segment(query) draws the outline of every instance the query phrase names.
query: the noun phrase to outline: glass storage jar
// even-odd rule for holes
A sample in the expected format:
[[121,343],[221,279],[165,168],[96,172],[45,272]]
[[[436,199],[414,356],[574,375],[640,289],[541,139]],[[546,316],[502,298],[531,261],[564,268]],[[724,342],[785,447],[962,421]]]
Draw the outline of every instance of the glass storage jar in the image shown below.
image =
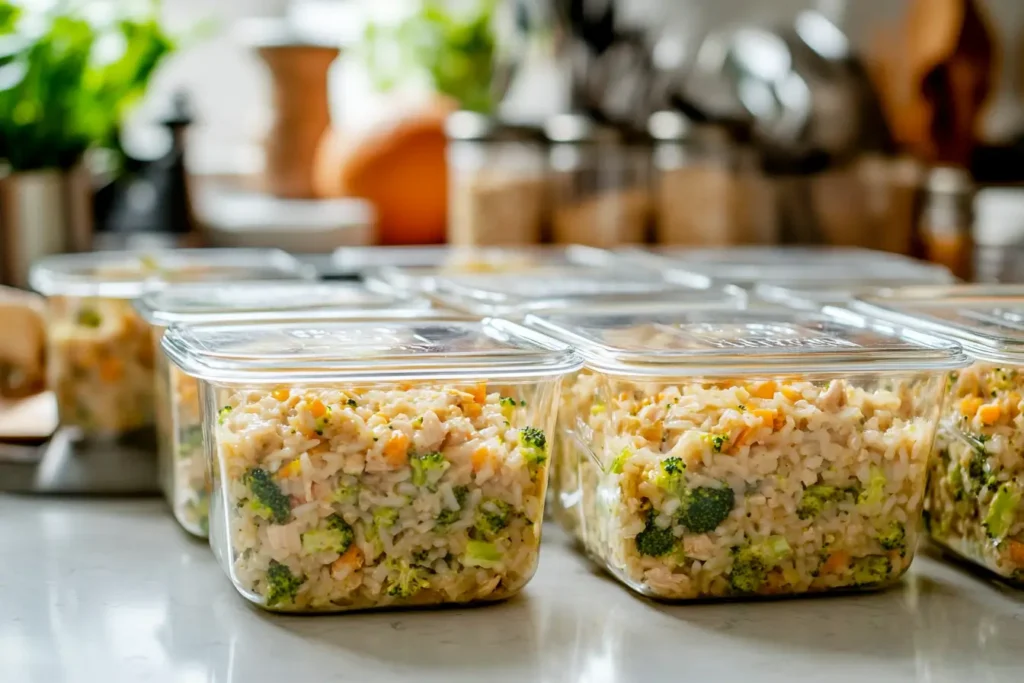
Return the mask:
[[47,297],[47,348],[49,387],[55,392],[61,425],[78,429],[84,437],[109,439],[152,428],[154,419],[154,357],[150,328],[134,310],[131,301],[149,289],[173,282],[249,279],[295,279],[315,276],[308,268],[284,252],[274,250],[210,249],[145,253],[135,252],[95,252],[48,257],[33,265],[30,275],[32,288]]
[[921,334],[904,333],[845,311],[817,313],[778,309],[762,311],[717,311],[662,308],[629,313],[553,313],[528,316],[526,323],[574,346],[586,361],[583,370],[567,381],[559,424],[576,446],[559,454],[577,474],[560,479],[559,498],[575,507],[570,528],[587,552],[630,588],[650,597],[675,600],[796,594],[882,587],[898,579],[910,564],[916,547],[928,456],[939,415],[940,396],[948,371],[966,364],[959,346]]
[[342,322],[321,320],[252,325],[212,324],[169,328],[162,345],[172,363],[200,379],[204,429],[213,478],[210,524],[210,544],[236,588],[244,597],[267,609],[294,612],[337,611],[381,607],[434,605],[496,600],[514,595],[529,581],[537,565],[548,463],[547,437],[553,432],[562,376],[579,368],[577,357],[567,346],[507,321],[415,321]]
[[527,245],[539,243],[542,239],[546,217],[546,162],[541,131],[521,126],[514,126],[475,112],[461,111],[451,114],[446,122],[449,199],[448,204],[448,243],[458,246],[500,245]]
[[135,301],[135,310],[151,326],[157,366],[155,399],[158,435],[157,448],[161,488],[179,524],[191,534],[205,538],[208,532],[209,480],[203,443],[197,380],[168,362],[159,347],[164,331],[172,324],[194,324],[206,322],[263,321],[316,314],[334,317],[409,317],[427,314],[427,301],[411,301],[371,292],[356,284],[338,282],[252,281],[216,284],[193,284],[173,285],[144,295]]
[[646,242],[651,215],[650,161],[651,151],[648,141],[634,139],[616,130],[600,126],[593,121],[579,114],[553,116],[544,126],[549,145],[549,175],[552,209],[552,232],[555,243],[608,247]]
[[856,304],[861,310],[958,341],[974,362],[971,366],[952,375],[945,389],[944,412],[936,447],[930,463],[928,492],[925,505],[927,528],[932,539],[947,550],[989,570],[1020,588],[1024,588],[1024,393],[1024,289],[1021,285],[965,285],[946,287],[917,287],[861,300]]

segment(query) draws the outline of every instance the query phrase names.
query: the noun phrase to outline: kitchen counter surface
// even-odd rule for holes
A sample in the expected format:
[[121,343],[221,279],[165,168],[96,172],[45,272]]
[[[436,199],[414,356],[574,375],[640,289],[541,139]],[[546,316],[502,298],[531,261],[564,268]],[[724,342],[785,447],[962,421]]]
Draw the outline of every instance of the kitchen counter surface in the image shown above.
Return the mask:
[[697,683],[819,681],[834,683],[1019,681],[1024,670],[1024,596],[927,555],[919,557],[899,587],[878,594],[780,601],[666,606],[639,599],[593,568],[555,527],[547,526],[539,572],[521,595],[505,603],[477,608],[373,613],[310,617],[282,617],[262,613],[237,595],[207,549],[180,532],[159,501],[142,499],[102,500],[0,496],[0,680],[4,683],[224,683],[320,683],[328,681],[474,683],[693,681]]

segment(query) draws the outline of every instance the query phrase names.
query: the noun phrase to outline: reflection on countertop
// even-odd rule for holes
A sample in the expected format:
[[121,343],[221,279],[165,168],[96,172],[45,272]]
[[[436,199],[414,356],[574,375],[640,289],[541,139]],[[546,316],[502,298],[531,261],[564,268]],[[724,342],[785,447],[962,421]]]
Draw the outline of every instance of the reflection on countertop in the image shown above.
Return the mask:
[[879,594],[758,602],[664,605],[637,598],[592,567],[556,527],[547,526],[540,568],[523,595],[496,606],[417,612],[387,612],[309,617],[283,617],[264,614],[236,595],[206,547],[179,531],[160,502],[148,500],[107,500],[0,496],[0,681],[15,683],[103,682],[261,683],[343,681],[505,682],[728,681],[757,677],[759,681],[926,681],[930,683],[1019,680],[1024,643],[1024,597],[924,553],[898,588]]

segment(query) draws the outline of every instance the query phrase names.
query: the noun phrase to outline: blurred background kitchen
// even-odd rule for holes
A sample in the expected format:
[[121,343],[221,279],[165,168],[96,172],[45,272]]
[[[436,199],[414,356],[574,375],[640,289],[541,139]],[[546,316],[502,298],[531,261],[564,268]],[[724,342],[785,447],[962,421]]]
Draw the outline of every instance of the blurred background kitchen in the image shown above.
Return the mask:
[[638,243],[683,245],[802,244],[855,245],[903,253],[944,263],[965,279],[1016,281],[1024,274],[1016,245],[1024,238],[1024,8],[1020,0],[775,0],[755,3],[738,0],[249,0],[136,2],[23,0],[0,3],[0,269],[3,283],[23,286],[30,262],[48,253],[162,245],[275,247],[324,256],[343,245],[448,243],[460,245],[579,243],[605,247]]

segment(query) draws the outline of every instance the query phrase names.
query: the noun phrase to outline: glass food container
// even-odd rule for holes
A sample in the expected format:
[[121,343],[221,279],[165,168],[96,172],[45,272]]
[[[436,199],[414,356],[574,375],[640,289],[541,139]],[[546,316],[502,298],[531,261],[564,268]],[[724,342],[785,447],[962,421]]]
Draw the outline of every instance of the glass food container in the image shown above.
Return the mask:
[[163,350],[181,370],[200,379],[204,431],[213,477],[210,525],[210,544],[239,592],[254,603],[275,611],[307,612],[500,600],[516,593],[528,582],[536,568],[548,465],[547,436],[553,432],[562,377],[580,368],[576,355],[565,345],[506,321],[434,321],[355,322],[317,321],[248,325],[214,324],[172,328],[164,335]]
[[496,245],[529,245],[541,242],[546,218],[546,159],[541,132],[520,126],[513,126],[475,112],[460,111],[451,115],[446,122],[449,197],[448,243],[459,246]]
[[273,250],[230,250],[208,249],[146,253],[134,252],[101,252],[61,255],[43,259],[33,265],[30,275],[31,287],[48,298],[47,346],[49,384],[56,396],[61,425],[76,428],[86,438],[113,439],[153,427],[154,357],[150,328],[134,310],[131,301],[149,289],[173,282],[255,279],[295,279],[312,277],[316,274],[288,254]]
[[859,301],[858,308],[958,341],[975,363],[951,377],[946,387],[943,419],[930,467],[925,519],[931,538],[942,547],[997,574],[1020,588],[1024,586],[1024,399],[1024,287],[1017,285],[967,285],[950,287],[920,287]]
[[209,483],[203,443],[197,380],[167,362],[159,347],[164,332],[171,324],[194,324],[206,322],[263,321],[308,315],[315,311],[334,317],[410,317],[424,314],[428,301],[410,301],[369,291],[358,285],[340,282],[254,281],[217,284],[193,284],[175,285],[148,293],[135,301],[135,307],[140,316],[150,324],[157,363],[156,392],[159,467],[161,486],[179,524],[192,535],[206,537],[208,528]]
[[881,587],[896,581],[909,566],[916,547],[927,461],[939,415],[941,393],[949,370],[966,364],[958,345],[918,333],[902,332],[845,311],[822,313],[778,309],[758,312],[678,309],[629,313],[554,313],[528,317],[526,323],[572,345],[584,357],[585,368],[567,383],[559,427],[575,441],[575,451],[561,451],[578,475],[561,479],[559,497],[575,515],[569,527],[590,555],[633,590],[651,597],[674,600],[796,594]]
[[753,291],[755,297],[767,302],[786,305],[798,308],[817,309],[827,305],[843,306],[849,304],[859,296],[869,296],[882,290],[912,286],[953,284],[956,280],[955,276],[943,267],[922,263],[895,264],[887,268],[887,274],[867,273],[862,280],[849,279],[838,282],[829,279],[821,280],[764,282],[756,285]]
[[548,121],[544,129],[550,145],[549,175],[551,190],[553,240],[557,243],[608,247],[646,242],[652,207],[650,181],[651,145],[628,139],[617,131],[602,127],[581,115],[559,115]]

